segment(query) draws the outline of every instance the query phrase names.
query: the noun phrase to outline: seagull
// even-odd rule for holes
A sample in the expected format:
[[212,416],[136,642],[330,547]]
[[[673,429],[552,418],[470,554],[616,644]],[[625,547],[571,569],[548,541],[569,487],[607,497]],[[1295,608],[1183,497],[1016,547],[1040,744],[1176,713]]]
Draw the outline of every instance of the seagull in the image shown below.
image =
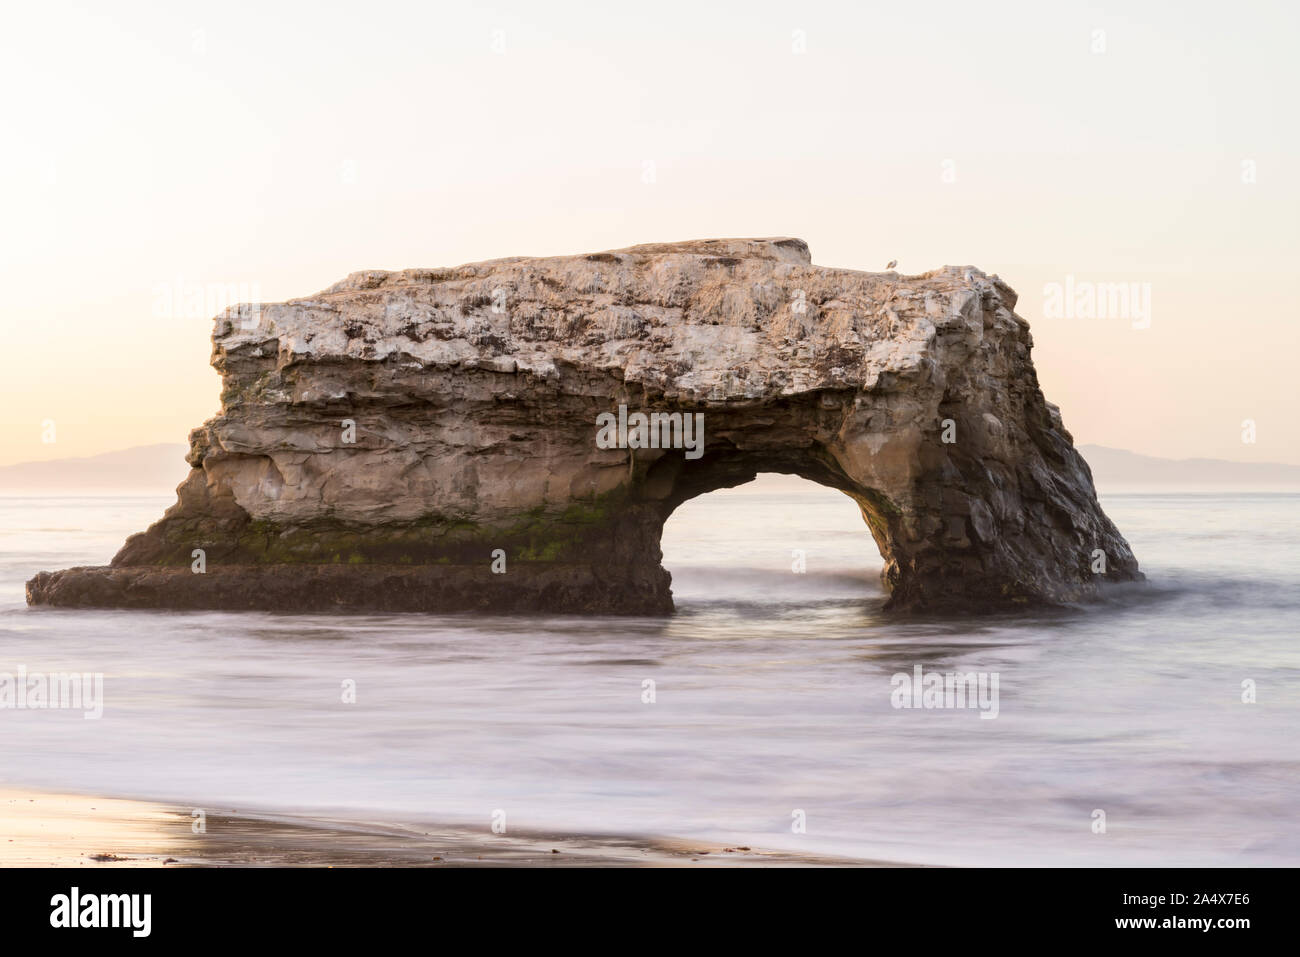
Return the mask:
[[896,259],[890,261],[885,269],[890,270],[894,269],[897,266],[898,262]]

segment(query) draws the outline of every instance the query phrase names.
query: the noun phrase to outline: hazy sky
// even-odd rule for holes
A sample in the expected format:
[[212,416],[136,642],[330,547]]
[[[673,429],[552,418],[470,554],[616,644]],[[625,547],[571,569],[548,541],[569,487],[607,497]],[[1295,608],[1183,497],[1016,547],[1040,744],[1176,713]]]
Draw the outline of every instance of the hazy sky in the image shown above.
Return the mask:
[[[357,269],[447,265],[508,255],[580,253],[644,242],[713,237],[791,235],[808,240],[817,264],[910,272],[967,262],[999,274],[1021,293],[1018,312],[1032,323],[1039,380],[1076,439],[1153,454],[1299,463],[1297,262],[1300,252],[1297,5],[1286,3],[713,3],[262,3],[13,4],[0,37],[3,215],[0,254],[0,464],[179,440],[218,409],[219,378],[208,364],[211,324],[204,294],[273,301],[313,293]],[[1080,296],[1099,283],[1135,284],[1129,310],[1117,318],[1053,313],[1051,284]],[[1242,442],[1248,418],[1258,440]]]

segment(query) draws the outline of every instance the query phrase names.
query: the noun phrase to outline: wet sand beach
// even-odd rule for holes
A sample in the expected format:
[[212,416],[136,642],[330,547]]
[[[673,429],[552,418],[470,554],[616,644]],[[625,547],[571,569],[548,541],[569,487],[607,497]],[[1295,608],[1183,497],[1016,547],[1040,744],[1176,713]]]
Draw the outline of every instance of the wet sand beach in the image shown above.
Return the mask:
[[326,867],[487,866],[497,867],[578,866],[889,866],[870,862],[653,838],[538,833],[498,834],[425,825],[304,818],[231,809],[206,811],[205,832],[195,833],[192,809],[146,801],[0,789],[0,867],[259,867],[263,866]]

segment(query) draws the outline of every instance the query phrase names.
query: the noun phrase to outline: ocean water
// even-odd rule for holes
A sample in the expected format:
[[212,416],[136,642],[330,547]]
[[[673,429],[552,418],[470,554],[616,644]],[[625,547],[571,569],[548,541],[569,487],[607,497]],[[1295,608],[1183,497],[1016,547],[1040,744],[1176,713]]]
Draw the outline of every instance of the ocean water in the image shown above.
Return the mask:
[[[38,570],[106,562],[128,534],[156,520],[173,496],[0,497],[0,672],[102,672],[104,716],[90,721],[74,710],[0,710],[0,784],[172,801],[194,807],[276,811],[490,828],[494,811],[505,811],[508,828],[686,838],[863,858],[934,864],[1298,865],[1300,854],[1300,494],[1114,494],[1102,503],[1131,543],[1151,582],[1112,590],[1103,602],[1076,609],[979,619],[896,619],[880,613],[879,555],[851,500],[831,490],[764,476],[750,485],[697,498],[673,515],[663,541],[679,611],[669,619],[380,615],[351,617],[27,609],[22,582]],[[892,676],[924,671],[998,674],[998,717],[981,719],[979,709],[895,708]],[[1254,682],[1255,703],[1243,702],[1243,681]],[[355,682],[356,702],[342,701],[346,681]],[[801,549],[806,571],[792,570]]]

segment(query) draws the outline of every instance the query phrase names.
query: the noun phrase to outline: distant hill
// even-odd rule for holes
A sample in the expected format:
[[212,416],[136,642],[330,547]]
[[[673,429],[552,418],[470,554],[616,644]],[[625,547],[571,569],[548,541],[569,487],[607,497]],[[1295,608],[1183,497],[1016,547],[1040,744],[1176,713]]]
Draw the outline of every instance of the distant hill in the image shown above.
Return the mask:
[[1078,449],[1092,469],[1095,483],[1100,491],[1127,486],[1144,486],[1168,488],[1202,487],[1252,489],[1300,489],[1300,466],[1272,463],[1241,463],[1215,459],[1199,458],[1177,460],[1146,456],[1127,451],[1095,445],[1083,445]]
[[131,492],[150,492],[165,493],[173,491],[190,471],[185,459],[188,448],[183,444],[166,443],[138,447],[81,458],[68,458],[22,463],[0,467],[0,491],[60,492],[77,491]]

